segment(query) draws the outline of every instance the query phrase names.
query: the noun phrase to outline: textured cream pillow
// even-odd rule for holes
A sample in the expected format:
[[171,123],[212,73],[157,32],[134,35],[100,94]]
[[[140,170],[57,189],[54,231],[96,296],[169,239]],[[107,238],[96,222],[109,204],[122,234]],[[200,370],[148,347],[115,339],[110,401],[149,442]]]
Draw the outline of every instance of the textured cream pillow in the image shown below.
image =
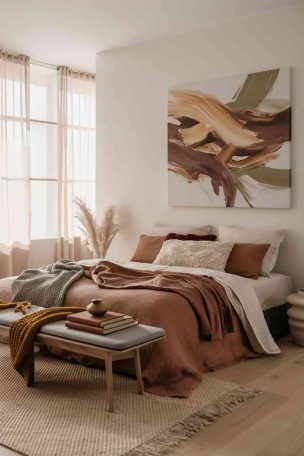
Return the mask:
[[205,268],[224,271],[229,256],[232,250],[234,244],[230,242],[202,241],[184,241],[173,239],[164,242],[161,249],[154,262],[154,264],[158,264],[174,266],[181,266],[197,268]]
[[238,228],[222,225],[219,228],[219,241],[228,241],[236,243],[246,243],[267,244],[271,244],[265,255],[262,263],[261,274],[264,276],[269,277],[269,273],[273,270],[278,257],[280,244],[283,242],[287,231],[282,229],[268,230],[259,230]]

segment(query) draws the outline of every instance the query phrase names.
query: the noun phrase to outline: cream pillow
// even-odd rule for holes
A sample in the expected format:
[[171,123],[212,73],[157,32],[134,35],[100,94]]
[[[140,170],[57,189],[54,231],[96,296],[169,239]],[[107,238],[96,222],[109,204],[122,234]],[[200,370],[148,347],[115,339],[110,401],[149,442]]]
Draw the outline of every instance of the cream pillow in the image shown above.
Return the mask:
[[157,264],[173,266],[181,266],[197,268],[205,268],[224,271],[229,256],[232,250],[234,244],[230,242],[202,241],[183,241],[175,239],[164,241],[161,249],[153,264]]
[[278,257],[280,244],[283,242],[287,231],[282,229],[272,230],[258,230],[237,228],[223,225],[219,225],[219,241],[228,241],[236,243],[247,243],[266,244],[270,244],[262,263],[261,274],[264,276],[269,277],[269,273],[273,270]]

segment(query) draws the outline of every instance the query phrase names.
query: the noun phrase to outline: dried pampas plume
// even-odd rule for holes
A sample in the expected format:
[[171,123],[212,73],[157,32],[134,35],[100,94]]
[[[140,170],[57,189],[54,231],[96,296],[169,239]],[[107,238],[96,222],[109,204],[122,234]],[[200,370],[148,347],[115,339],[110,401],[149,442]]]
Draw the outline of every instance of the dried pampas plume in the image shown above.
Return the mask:
[[111,206],[105,209],[102,221],[98,223],[98,221],[93,213],[84,201],[75,196],[74,201],[78,210],[76,217],[80,224],[79,228],[86,238],[87,241],[90,248],[93,252],[96,258],[105,258],[107,252],[111,243],[118,232],[120,228],[118,224],[115,223],[116,210],[115,206]]

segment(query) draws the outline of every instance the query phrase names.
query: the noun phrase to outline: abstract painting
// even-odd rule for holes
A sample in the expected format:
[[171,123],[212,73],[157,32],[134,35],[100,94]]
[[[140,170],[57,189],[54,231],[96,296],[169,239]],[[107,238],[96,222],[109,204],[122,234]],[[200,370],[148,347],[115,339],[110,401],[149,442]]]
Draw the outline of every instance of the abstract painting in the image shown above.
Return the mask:
[[169,205],[176,206],[233,207],[262,208],[290,208],[291,190],[291,171],[290,154],[291,126],[290,68],[272,70],[178,86],[169,90],[168,115],[168,176]]

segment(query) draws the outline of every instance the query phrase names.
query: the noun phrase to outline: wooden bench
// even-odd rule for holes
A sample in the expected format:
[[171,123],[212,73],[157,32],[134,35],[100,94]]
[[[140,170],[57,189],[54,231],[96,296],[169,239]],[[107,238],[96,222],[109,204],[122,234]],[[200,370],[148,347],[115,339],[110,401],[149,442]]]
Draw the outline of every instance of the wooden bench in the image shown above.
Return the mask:
[[[104,360],[105,364],[106,381],[108,404],[108,412],[114,412],[113,371],[113,361],[134,358],[135,371],[137,382],[137,389],[139,394],[144,394],[144,389],[141,371],[140,352],[140,348],[165,338],[167,333],[161,328],[144,325],[140,325],[132,327],[106,335],[100,335],[72,329],[66,327],[63,320],[47,324],[41,327],[35,338],[35,345],[47,345],[48,347],[64,349],[75,353]],[[22,318],[23,314],[15,313],[13,309],[0,310],[0,336],[2,340],[8,341],[9,337],[9,326],[12,322]],[[41,308],[33,306],[29,312],[33,312]]]

